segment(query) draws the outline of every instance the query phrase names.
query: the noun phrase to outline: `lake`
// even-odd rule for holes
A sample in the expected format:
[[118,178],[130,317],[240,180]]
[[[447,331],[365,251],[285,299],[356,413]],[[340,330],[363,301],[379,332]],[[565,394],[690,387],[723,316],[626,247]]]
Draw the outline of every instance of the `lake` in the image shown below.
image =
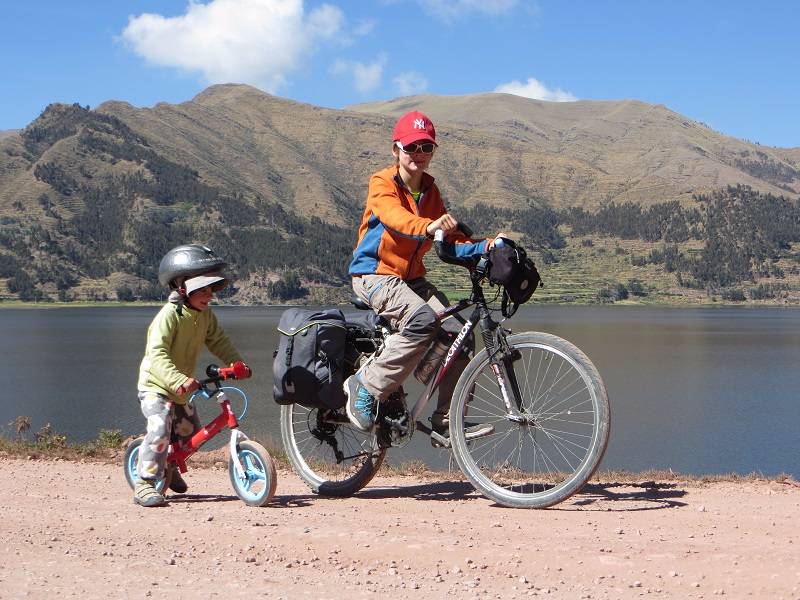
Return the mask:
[[[606,306],[586,307],[524,306],[508,324],[514,331],[541,330],[564,337],[583,349],[597,366],[608,388],[612,411],[611,439],[601,469],[644,470],[654,468],[694,474],[759,473],[770,475],[788,473],[800,479],[800,373],[796,363],[800,349],[800,313],[797,309],[732,307],[670,308]],[[148,324],[159,307],[91,307],[0,310],[0,329],[4,334],[4,350],[0,373],[6,390],[0,408],[0,428],[4,437],[13,437],[9,423],[22,414],[32,419],[31,435],[47,423],[73,443],[95,439],[100,429],[120,429],[126,435],[142,432],[144,423],[136,397],[136,382]],[[241,429],[251,437],[280,441],[277,405],[272,401],[271,355],[277,344],[276,326],[283,307],[214,307],[219,319],[255,373],[252,379],[240,383],[251,401]],[[406,448],[389,451],[389,461],[421,460],[434,468],[448,468],[449,453],[432,449],[426,436],[418,435]],[[200,404],[201,416],[205,422],[217,413],[216,404]],[[420,389],[415,382],[406,389],[414,400]],[[216,360],[207,354],[199,368]]]

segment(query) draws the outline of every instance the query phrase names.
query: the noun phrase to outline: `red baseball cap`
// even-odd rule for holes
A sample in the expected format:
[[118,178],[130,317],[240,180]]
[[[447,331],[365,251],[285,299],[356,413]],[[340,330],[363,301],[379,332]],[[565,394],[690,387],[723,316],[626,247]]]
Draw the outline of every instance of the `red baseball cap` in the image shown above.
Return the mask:
[[427,116],[420,112],[416,111],[412,111],[402,116],[397,122],[394,129],[393,142],[399,142],[403,145],[417,141],[424,140],[432,142],[436,145],[436,135],[434,125]]

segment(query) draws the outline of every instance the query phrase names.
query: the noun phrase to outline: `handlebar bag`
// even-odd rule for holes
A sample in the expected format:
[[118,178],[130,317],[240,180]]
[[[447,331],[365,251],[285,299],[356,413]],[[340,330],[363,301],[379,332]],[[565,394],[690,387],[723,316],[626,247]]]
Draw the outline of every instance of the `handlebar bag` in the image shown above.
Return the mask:
[[273,394],[275,402],[282,405],[296,403],[309,407],[341,408],[346,400],[343,388],[343,368],[347,330],[343,313],[338,309],[311,310],[299,308],[286,309],[281,316],[278,327],[280,338],[278,348],[274,353],[273,370]]
[[519,305],[528,301],[540,283],[541,279],[533,261],[528,258],[525,251],[522,247],[507,243],[505,246],[492,248],[489,253],[488,275],[490,282],[504,287],[505,293],[512,304]]

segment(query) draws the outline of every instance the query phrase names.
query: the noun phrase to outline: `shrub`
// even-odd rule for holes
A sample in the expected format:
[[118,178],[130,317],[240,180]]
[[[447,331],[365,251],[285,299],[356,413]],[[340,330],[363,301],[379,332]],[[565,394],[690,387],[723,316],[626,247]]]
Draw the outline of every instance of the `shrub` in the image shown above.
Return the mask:
[[611,288],[607,286],[605,286],[598,291],[596,297],[599,302],[604,303],[615,302],[615,295]]
[[631,294],[635,296],[642,297],[647,296],[648,293],[644,285],[640,280],[636,279],[630,279],[627,283],[628,290]]
[[9,423],[9,425],[15,433],[17,437],[18,441],[23,441],[27,432],[31,426],[31,421],[30,417],[26,416],[18,416],[15,420]]
[[127,302],[135,300],[135,296],[133,291],[129,286],[123,285],[116,289],[116,295],[118,301]]
[[110,429],[112,430],[101,429],[99,432],[97,442],[97,447],[103,449],[116,449],[121,447],[123,441],[123,437],[120,429]]
[[723,300],[735,302],[742,302],[746,300],[745,295],[743,291],[737,288],[727,288],[720,291],[720,295]]
[[50,423],[46,423],[35,435],[37,445],[47,449],[62,448],[66,447],[66,436],[57,434]]

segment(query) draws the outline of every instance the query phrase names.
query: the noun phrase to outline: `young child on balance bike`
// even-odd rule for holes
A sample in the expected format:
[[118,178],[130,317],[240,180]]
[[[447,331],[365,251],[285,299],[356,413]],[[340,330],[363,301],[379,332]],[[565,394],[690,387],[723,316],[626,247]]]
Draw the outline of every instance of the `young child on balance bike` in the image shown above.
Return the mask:
[[[201,349],[205,346],[225,364],[240,362],[242,358],[218,322],[209,305],[214,293],[224,288],[229,281],[222,273],[227,264],[210,249],[201,245],[191,244],[172,248],[162,259],[159,268],[159,282],[172,290],[169,299],[152,321],[148,329],[145,353],[141,363],[138,382],[138,396],[143,414],[147,421],[147,431],[139,452],[137,472],[139,478],[134,487],[134,503],[146,507],[163,506],[167,501],[157,490],[154,484],[165,476],[165,468],[170,442],[179,439],[189,439],[202,426],[195,408],[188,400],[191,394],[199,388],[199,383],[193,376]],[[176,468],[171,467],[169,489],[177,493],[186,493],[188,486]]]

